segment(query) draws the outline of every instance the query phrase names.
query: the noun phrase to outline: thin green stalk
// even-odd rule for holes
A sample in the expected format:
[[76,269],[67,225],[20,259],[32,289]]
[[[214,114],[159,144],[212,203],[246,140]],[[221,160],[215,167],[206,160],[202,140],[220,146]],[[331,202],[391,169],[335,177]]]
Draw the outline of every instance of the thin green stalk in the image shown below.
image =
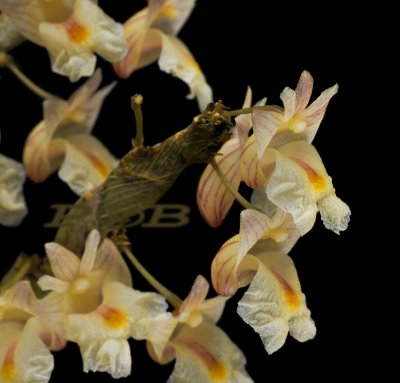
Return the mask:
[[214,169],[226,188],[243,207],[247,209],[251,209],[260,210],[252,204],[240,194],[237,190],[233,188],[230,182],[223,173],[218,165],[215,160],[214,158],[211,162],[211,164],[213,168]]
[[173,293],[152,276],[142,264],[138,260],[127,246],[124,246],[121,248],[133,265],[146,280],[149,284],[169,301],[174,308],[178,309],[181,305],[182,301],[177,295]]
[[277,106],[273,105],[260,105],[262,106],[257,106],[229,111],[225,111],[224,110],[223,115],[227,117],[235,117],[239,115],[245,114],[249,114],[253,112],[255,111],[253,110],[273,111],[282,111],[280,110],[282,109]]
[[46,91],[37,85],[26,76],[15,64],[11,56],[0,51],[1,58],[0,56],[0,66],[3,66],[9,69],[23,84],[35,94],[41,98],[46,99],[55,98],[56,96]]

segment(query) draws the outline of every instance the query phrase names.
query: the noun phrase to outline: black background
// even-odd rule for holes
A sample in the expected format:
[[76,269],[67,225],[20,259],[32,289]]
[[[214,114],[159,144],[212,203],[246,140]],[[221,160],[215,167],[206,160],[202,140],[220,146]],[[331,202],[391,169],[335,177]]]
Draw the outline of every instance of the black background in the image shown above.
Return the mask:
[[[364,346],[358,337],[363,296],[359,278],[359,265],[363,259],[356,240],[362,206],[358,198],[362,182],[360,171],[361,159],[353,149],[359,146],[360,121],[357,100],[368,97],[360,88],[368,59],[374,48],[368,38],[368,21],[357,13],[331,2],[319,9],[306,4],[294,7],[286,3],[266,3],[259,1],[236,2],[227,0],[210,1],[199,0],[196,8],[180,35],[197,59],[214,91],[214,98],[233,108],[241,108],[247,85],[252,87],[255,101],[267,95],[269,103],[279,103],[279,94],[286,85],[294,88],[302,70],[309,70],[315,79],[314,96],[335,83],[339,83],[339,93],[333,98],[314,142],[334,183],[338,196],[349,204],[353,213],[349,229],[339,236],[325,229],[319,219],[312,231],[299,241],[291,253],[317,327],[317,337],[303,345],[289,337],[284,347],[271,356],[267,355],[258,336],[235,314],[236,304],[243,291],[229,301],[220,325],[248,356],[247,370],[256,383],[273,379],[323,381],[327,377],[341,378],[360,375],[360,370],[355,358]],[[211,230],[196,211],[195,198],[197,182],[204,167],[199,165],[186,170],[162,201],[191,205],[190,224],[180,229],[146,229],[138,227],[129,230],[135,254],[154,275],[171,290],[184,298],[198,273],[209,278],[211,260],[222,243],[238,231],[240,208],[234,208],[220,228]],[[136,92],[144,95],[145,144],[152,145],[187,126],[198,111],[197,102],[184,99],[188,91],[185,84],[160,71],[155,64],[132,74],[129,80],[121,80],[106,100],[94,132],[116,157],[122,157],[130,148],[130,141],[134,134],[134,118],[130,108],[130,96]],[[43,244],[54,239],[55,229],[43,229],[43,224],[52,220],[51,204],[74,202],[76,196],[54,175],[42,184],[25,183],[25,193],[30,213],[19,228],[0,228],[2,251],[1,267],[6,271],[20,251],[43,253]],[[42,119],[41,100],[27,90],[7,70],[0,70],[0,102],[2,114],[0,152],[20,161],[25,138],[36,123]],[[36,82],[51,92],[67,98],[78,85],[50,72],[47,51],[28,42],[11,52],[22,70]],[[85,378],[88,382],[113,382],[107,374],[95,373],[84,375],[77,345],[69,344],[65,350],[55,354],[56,365],[51,382]],[[121,381],[166,381],[174,365],[158,366],[147,356],[143,342],[131,342],[133,363],[132,376]],[[146,3],[141,1],[121,2],[101,1],[101,5],[108,14],[122,22]],[[105,85],[115,79],[111,66],[100,59]],[[134,287],[149,291],[148,284],[133,269]]]

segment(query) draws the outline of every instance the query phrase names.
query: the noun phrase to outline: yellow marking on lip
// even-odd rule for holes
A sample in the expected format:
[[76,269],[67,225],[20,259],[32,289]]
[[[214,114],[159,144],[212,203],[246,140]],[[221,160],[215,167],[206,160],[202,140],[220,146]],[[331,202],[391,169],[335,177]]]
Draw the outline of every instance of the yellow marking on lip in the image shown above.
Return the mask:
[[299,307],[301,303],[301,302],[298,295],[286,280],[277,272],[273,270],[271,270],[274,275],[284,290],[284,296],[287,303],[290,307],[295,308]]
[[289,236],[286,230],[281,227],[278,227],[270,229],[263,233],[261,239],[271,239],[278,243],[281,242],[285,241],[288,237]]
[[3,361],[3,363],[0,370],[0,375],[3,380],[7,382],[13,382],[15,378],[15,369],[14,358],[15,344],[10,347],[9,348],[7,352]]
[[228,371],[224,364],[223,364],[217,360],[216,360],[207,365],[210,373],[211,379],[212,377],[213,382],[222,382],[226,380],[228,376]]
[[205,365],[213,382],[218,383],[226,381],[229,375],[229,372],[226,366],[201,344],[193,341],[194,342],[187,342],[187,346],[198,355]]
[[279,127],[279,131],[283,131],[290,130],[294,132],[295,133],[300,133],[304,131],[307,126],[307,125],[304,120],[300,117],[295,115],[288,121],[284,123]]
[[90,161],[93,165],[104,178],[106,178],[109,174],[110,172],[108,166],[106,165],[94,155],[92,153],[88,152],[84,152],[85,155]]
[[126,325],[127,321],[128,321],[126,316],[125,315],[125,314],[118,310],[110,307],[104,306],[100,308],[100,314],[104,319],[107,325],[108,326],[115,329],[118,329]]
[[319,193],[326,191],[327,187],[328,186],[326,181],[323,176],[306,163],[301,160],[296,158],[296,159],[292,158],[296,163],[300,165],[307,174],[307,175],[314,190]]
[[89,33],[88,29],[79,24],[77,21],[72,18],[71,17],[64,25],[65,28],[71,41],[78,44],[82,44],[88,38],[89,34]]

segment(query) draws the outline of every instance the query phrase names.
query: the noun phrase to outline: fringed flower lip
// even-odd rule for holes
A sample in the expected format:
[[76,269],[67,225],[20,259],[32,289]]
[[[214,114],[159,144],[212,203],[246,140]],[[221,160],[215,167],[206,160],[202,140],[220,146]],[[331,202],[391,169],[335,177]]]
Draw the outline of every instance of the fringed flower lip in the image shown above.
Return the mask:
[[164,298],[158,294],[141,292],[131,288],[132,282],[129,270],[119,251],[111,240],[107,238],[100,243],[100,233],[94,229],[87,237],[85,249],[81,259],[69,250],[56,243],[49,243],[45,246],[54,276],[44,275],[38,281],[39,286],[46,291],[50,291],[62,300],[64,320],[64,334],[65,338],[78,344],[80,348],[85,372],[92,371],[100,371],[107,372],[115,378],[127,377],[131,372],[131,354],[127,338],[143,339],[138,328],[143,327],[142,323],[164,313],[168,309]]

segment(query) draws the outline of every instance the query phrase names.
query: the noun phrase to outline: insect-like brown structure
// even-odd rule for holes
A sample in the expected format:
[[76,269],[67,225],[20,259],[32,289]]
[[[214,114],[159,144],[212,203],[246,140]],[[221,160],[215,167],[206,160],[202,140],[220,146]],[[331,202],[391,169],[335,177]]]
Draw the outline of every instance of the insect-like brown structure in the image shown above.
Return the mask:
[[87,195],[78,200],[66,216],[56,235],[55,241],[77,254],[82,254],[86,236],[93,229],[97,229],[103,237],[121,228],[132,217],[156,203],[173,184],[179,175],[187,166],[197,163],[207,163],[211,161],[222,145],[230,137],[233,125],[230,117],[224,116],[225,107],[219,102],[209,104],[204,112],[194,118],[190,125],[157,145],[148,147],[141,145],[131,150],[123,157],[118,165],[111,173],[105,182]]

